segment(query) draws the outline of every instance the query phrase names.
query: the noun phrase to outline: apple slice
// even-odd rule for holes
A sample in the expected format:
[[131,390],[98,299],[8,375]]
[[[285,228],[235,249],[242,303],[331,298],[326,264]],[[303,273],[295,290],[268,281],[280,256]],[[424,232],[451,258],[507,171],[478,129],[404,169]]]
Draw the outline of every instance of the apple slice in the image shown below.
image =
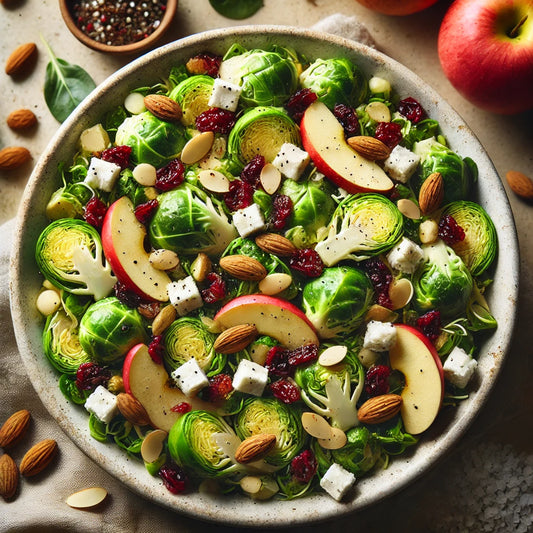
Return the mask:
[[429,340],[420,332],[414,328],[403,324],[397,324],[397,341],[389,351],[390,363],[392,368],[401,371],[405,378],[405,386],[401,394],[402,400],[401,414],[406,431],[414,435],[422,433],[433,423],[440,410],[444,393],[444,375],[440,358],[436,350]]
[[371,192],[387,193],[392,190],[394,184],[381,167],[374,162],[364,158],[349,146],[345,140],[344,129],[338,120],[325,104],[317,100],[307,108],[301,121],[300,127],[303,146],[308,153],[318,170],[337,185],[350,193]]
[[314,327],[301,310],[291,303],[279,298],[261,294],[252,294],[237,297],[221,308],[214,318],[215,322],[223,328],[227,328],[242,324],[248,324],[255,325],[259,334],[271,336],[276,339],[284,346],[292,350],[306,344],[319,344],[318,336]]
[[123,381],[126,392],[133,395],[144,407],[154,427],[168,432],[181,414],[170,409],[183,401],[191,405],[192,409],[205,410],[213,412],[217,410],[217,405],[202,400],[196,397],[188,397],[178,388],[170,386],[169,382],[170,378],[164,366],[153,361],[148,352],[148,347],[141,343],[130,349],[123,363]]
[[144,242],[146,235],[146,229],[135,217],[133,204],[128,197],[124,196],[115,201],[109,208],[105,216],[102,229],[102,244],[105,256],[108,260],[115,275],[127,288],[145,299],[160,301],[168,301],[167,285],[172,281],[166,273],[153,267],[149,260],[149,255],[144,248]]

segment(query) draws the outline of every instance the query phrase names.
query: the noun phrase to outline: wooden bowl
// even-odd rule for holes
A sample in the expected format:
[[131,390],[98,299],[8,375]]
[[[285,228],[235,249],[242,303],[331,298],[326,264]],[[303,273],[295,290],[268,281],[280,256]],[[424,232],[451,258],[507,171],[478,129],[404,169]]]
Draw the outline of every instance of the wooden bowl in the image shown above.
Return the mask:
[[90,48],[99,52],[115,54],[132,54],[146,50],[153,46],[163,35],[167,31],[171,24],[176,12],[178,0],[167,0],[165,13],[158,27],[148,36],[142,40],[123,45],[110,45],[94,40],[77,27],[72,12],[72,0],[60,0],[59,3],[62,16],[70,32],[81,42]]

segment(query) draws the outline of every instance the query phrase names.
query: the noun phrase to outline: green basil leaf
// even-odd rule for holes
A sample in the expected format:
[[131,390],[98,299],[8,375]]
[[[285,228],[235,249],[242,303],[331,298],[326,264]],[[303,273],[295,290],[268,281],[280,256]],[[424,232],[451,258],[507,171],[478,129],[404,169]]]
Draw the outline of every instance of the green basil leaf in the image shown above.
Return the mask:
[[244,19],[249,17],[256,13],[263,5],[263,0],[209,0],[212,7],[220,14],[228,18],[235,19]]

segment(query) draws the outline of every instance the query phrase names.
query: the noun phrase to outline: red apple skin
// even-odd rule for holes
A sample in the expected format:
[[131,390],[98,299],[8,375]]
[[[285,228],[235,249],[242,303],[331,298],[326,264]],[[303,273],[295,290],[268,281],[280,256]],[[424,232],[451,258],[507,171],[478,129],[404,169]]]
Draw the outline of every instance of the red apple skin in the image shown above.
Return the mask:
[[403,16],[412,14],[424,10],[437,2],[437,0],[356,0],[362,5],[373,11],[389,15]]
[[123,362],[123,366],[122,373],[123,382],[126,393],[132,394],[130,386],[130,370],[131,364],[137,353],[139,349],[141,349],[145,346],[142,342],[132,347],[128,352]]
[[[438,54],[444,72],[451,83],[465,98],[478,107],[487,111],[500,114],[513,114],[533,109],[533,0],[456,0],[447,12],[442,22],[438,39]],[[513,38],[508,35],[523,17],[527,17]]]

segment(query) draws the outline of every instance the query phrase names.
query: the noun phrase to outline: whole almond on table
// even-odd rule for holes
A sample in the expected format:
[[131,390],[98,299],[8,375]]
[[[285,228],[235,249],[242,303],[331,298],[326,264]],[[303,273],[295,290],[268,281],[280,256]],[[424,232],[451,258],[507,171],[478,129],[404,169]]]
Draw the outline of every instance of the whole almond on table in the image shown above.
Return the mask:
[[288,239],[280,234],[272,233],[266,233],[257,236],[255,239],[256,244],[265,252],[284,257],[291,255],[298,250],[295,245]]
[[37,50],[35,43],[26,43],[19,46],[11,53],[6,62],[5,69],[6,74],[11,76],[16,75],[24,70],[32,60]]
[[23,108],[12,112],[8,115],[6,122],[9,127],[14,130],[25,130],[30,128],[34,126],[37,122],[37,117],[31,110]]
[[360,422],[368,424],[378,424],[389,420],[399,413],[402,403],[402,397],[395,394],[384,394],[386,395],[375,396],[366,401],[359,409],[357,414]]
[[177,102],[166,96],[162,95],[156,95],[153,94],[145,96],[144,100],[144,104],[147,110],[149,111],[158,118],[165,121],[177,121],[181,119],[182,115],[182,111],[180,106]]
[[19,478],[19,470],[15,462],[8,454],[5,454],[0,457],[0,494],[6,501],[13,497],[17,489]]
[[528,176],[521,172],[511,170],[506,173],[506,179],[511,189],[515,194],[524,199],[528,201],[533,201],[533,181]]
[[151,424],[149,416],[142,404],[134,397],[130,394],[124,393],[117,394],[117,406],[121,414],[130,422],[135,425],[143,426]]
[[272,434],[257,434],[246,439],[239,445],[235,453],[235,460],[240,463],[244,464],[261,458],[267,454],[276,445],[276,435]]
[[46,439],[36,444],[27,451],[20,464],[20,473],[25,477],[30,477],[38,474],[44,470],[50,463],[54,457],[58,449],[57,442],[52,439]]
[[27,148],[18,146],[10,146],[12,147],[7,147],[0,150],[0,170],[12,170],[17,168],[21,166],[31,159],[31,154]]
[[365,158],[372,161],[379,160],[383,160],[389,157],[391,151],[388,146],[378,139],[370,136],[354,136],[347,139],[348,144],[358,153]]
[[444,197],[444,184],[442,176],[438,171],[429,175],[423,183],[419,193],[419,205],[421,213],[425,215],[436,211],[442,204]]
[[18,443],[25,434],[30,422],[30,412],[26,410],[19,410],[11,415],[4,423],[0,429],[0,447],[6,449],[11,447]]

